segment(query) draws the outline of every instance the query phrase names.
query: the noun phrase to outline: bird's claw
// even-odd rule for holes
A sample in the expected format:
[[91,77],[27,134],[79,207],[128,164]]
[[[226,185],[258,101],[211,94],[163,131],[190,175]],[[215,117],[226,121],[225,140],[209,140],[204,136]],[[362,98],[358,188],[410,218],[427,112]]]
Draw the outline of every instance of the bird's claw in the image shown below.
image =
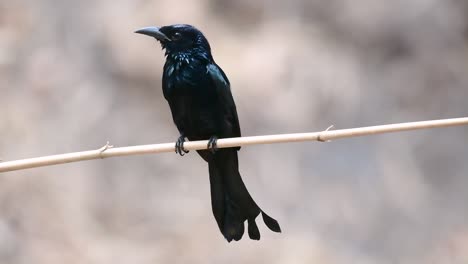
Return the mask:
[[218,150],[217,143],[218,138],[216,136],[212,136],[212,138],[211,136],[208,142],[207,147],[213,154]]
[[184,136],[180,136],[177,140],[175,146],[175,152],[181,156],[183,156],[187,153],[189,153],[189,151],[184,148],[185,137]]

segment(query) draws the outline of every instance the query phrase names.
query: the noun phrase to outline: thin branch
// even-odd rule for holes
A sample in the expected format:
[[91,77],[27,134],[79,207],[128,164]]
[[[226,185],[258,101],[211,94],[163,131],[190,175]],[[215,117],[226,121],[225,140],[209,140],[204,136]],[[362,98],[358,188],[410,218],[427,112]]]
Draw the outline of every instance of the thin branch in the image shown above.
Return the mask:
[[[317,141],[326,142],[337,139],[403,131],[444,127],[468,125],[468,117],[458,118],[405,123],[366,127],[337,130],[329,130],[333,127],[329,127],[327,130],[320,132],[272,135],[219,139],[217,142],[217,147],[222,148],[261,144],[266,144],[309,141]],[[0,172],[5,172],[45,166],[89,160],[120,156],[139,155],[166,152],[173,152],[175,149],[175,143],[168,143],[115,148],[107,143],[106,145],[96,150],[71,153],[49,156],[5,162],[0,163]],[[186,142],[183,147],[188,150],[198,150],[207,149],[208,140],[201,141]]]

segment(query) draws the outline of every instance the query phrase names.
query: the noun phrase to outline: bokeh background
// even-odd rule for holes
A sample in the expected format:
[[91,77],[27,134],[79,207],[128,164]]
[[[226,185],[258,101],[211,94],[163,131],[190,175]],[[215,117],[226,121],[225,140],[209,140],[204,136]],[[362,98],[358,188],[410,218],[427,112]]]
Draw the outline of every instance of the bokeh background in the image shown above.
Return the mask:
[[[109,141],[115,146],[171,142],[178,136],[161,91],[161,79],[164,56],[157,41],[132,32],[143,26],[188,23],[198,26],[210,40],[215,58],[229,76],[237,104],[243,135],[320,131],[332,124],[340,128],[466,116],[468,112],[468,2],[461,0],[360,0],[328,0],[251,1],[247,0],[145,1],[0,0],[0,159],[9,160],[99,148]],[[241,172],[250,191],[261,207],[281,223],[283,234],[271,233],[258,218],[262,236],[260,243],[248,239],[228,244],[219,232],[211,212],[207,166],[194,152],[182,158],[172,153],[92,161],[0,174],[0,263],[298,263],[468,263],[468,127],[456,127],[340,140],[335,142],[252,146],[243,148],[240,154]]]

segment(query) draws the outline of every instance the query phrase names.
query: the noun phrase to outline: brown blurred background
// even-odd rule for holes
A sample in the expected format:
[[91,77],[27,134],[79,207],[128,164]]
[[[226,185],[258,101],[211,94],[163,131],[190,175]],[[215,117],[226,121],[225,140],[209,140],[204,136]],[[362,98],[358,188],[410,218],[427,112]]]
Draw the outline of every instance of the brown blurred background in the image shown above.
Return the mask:
[[[161,91],[161,79],[164,57],[158,42],[132,32],[143,26],[188,23],[199,27],[210,40],[214,56],[230,78],[240,118],[243,135],[255,135],[323,130],[333,123],[338,128],[466,116],[468,112],[468,2],[459,0],[364,0],[360,1],[342,0],[239,1],[219,0],[180,1],[1,0],[0,5],[0,136],[0,159],[9,160],[99,148],[108,140],[115,146],[171,142],[178,136]],[[258,243],[245,238],[241,242],[228,244],[219,232],[211,212],[207,166],[194,152],[182,158],[172,153],[100,160],[0,174],[0,263],[298,263],[468,263],[468,127],[457,127],[341,140],[325,144],[311,143],[244,147],[240,153],[241,172],[252,195],[267,212],[279,220],[284,232],[279,235],[271,232],[259,221],[263,239]]]

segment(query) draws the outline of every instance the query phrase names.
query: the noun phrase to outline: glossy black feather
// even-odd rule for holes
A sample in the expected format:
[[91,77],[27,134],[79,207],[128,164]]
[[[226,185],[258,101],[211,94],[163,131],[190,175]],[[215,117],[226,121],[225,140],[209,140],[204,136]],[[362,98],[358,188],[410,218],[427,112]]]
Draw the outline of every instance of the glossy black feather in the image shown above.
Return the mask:
[[[136,32],[149,35],[154,34],[166,51],[166,62],[164,66],[162,87],[164,96],[168,102],[172,113],[173,120],[180,134],[191,140],[206,140],[213,136],[220,138],[231,137],[241,137],[241,132],[236,107],[231,91],[229,81],[226,75],[213,59],[209,43],[200,31],[190,25],[173,25],[159,28],[153,28],[149,31],[141,30]],[[260,233],[254,219],[262,212],[265,224],[273,231],[280,232],[280,228],[277,221],[263,213],[248,192],[239,172],[237,152],[240,148],[231,148],[227,149],[220,149],[213,153],[208,150],[198,151],[201,157],[208,162],[211,190],[212,210],[220,231],[229,242],[233,240],[241,240],[245,229],[244,223],[248,220],[248,232],[251,239],[260,240]]]

